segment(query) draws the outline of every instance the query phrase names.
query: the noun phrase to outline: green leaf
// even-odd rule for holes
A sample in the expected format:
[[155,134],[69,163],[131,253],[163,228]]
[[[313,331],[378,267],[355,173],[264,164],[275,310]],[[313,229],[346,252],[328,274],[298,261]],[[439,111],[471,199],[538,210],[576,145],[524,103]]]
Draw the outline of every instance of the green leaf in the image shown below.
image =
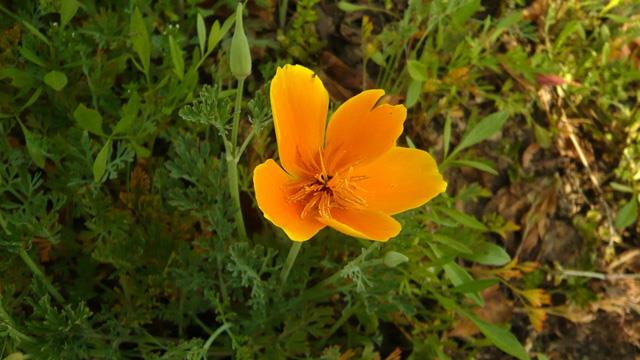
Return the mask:
[[[454,262],[450,261],[442,265],[446,276],[451,282],[455,286],[462,285],[474,281],[473,277],[463,268]],[[464,295],[466,296],[475,302],[480,306],[484,306],[484,300],[479,293],[471,292]],[[440,246],[429,242],[430,249],[431,248],[436,256],[440,259],[449,256],[444,256],[444,252],[440,247]]]
[[205,50],[206,36],[206,29],[204,19],[200,13],[198,13],[197,16],[197,33],[201,54],[202,55],[204,55],[206,48]]
[[23,106],[20,108],[19,113],[21,113],[35,103],[39,98],[42,92],[42,88],[38,87],[36,90]]
[[616,191],[629,193],[633,193],[633,188],[627,185],[615,182],[611,182],[610,185],[612,189]]
[[635,196],[631,196],[633,197],[620,209],[616,215],[615,222],[615,227],[620,230],[625,228],[633,224],[637,221],[638,215],[638,206],[637,201]]
[[583,40],[586,38],[586,34],[584,28],[579,20],[573,20],[567,24],[563,29],[558,36],[554,45],[554,49],[560,49],[565,42],[572,34],[577,33]]
[[106,171],[107,161],[109,157],[111,149],[111,140],[108,140],[98,154],[94,162],[93,167],[93,173],[95,182],[99,183],[104,175],[105,171]]
[[469,1],[463,2],[462,1],[463,5],[457,8],[456,11],[452,13],[452,23],[455,29],[459,27],[463,25],[468,20],[481,8],[481,0],[471,0]]
[[491,44],[495,42],[503,32],[507,30],[511,27],[516,25],[522,22],[522,12],[515,11],[510,14],[501,17],[499,21],[496,25],[489,38],[488,42]]
[[432,294],[442,305],[446,310],[454,310],[461,315],[466,317],[473,322],[486,337],[497,347],[506,353],[515,357],[520,360],[529,360],[529,357],[526,351],[517,339],[509,330],[497,325],[487,323],[479,318],[474,313],[463,308],[455,302],[440,295],[438,293],[432,292]]
[[409,85],[407,91],[406,99],[406,103],[405,104],[407,108],[411,108],[412,107],[416,104],[420,97],[422,89],[422,82],[414,80],[412,80]]
[[407,135],[406,137],[405,135],[405,139],[409,148],[415,149],[416,147],[415,143],[413,142],[411,138]]
[[486,279],[474,280],[452,288],[452,292],[453,291],[460,293],[480,292],[485,289],[490,287],[498,283],[499,283],[499,279],[495,278],[490,279]]
[[115,135],[116,134],[121,133],[125,133],[132,127],[133,123],[137,116],[140,106],[140,97],[137,93],[133,93],[129,101],[123,108],[123,115],[116,125],[113,131]]
[[[443,268],[447,277],[455,287],[470,283],[474,281],[473,277],[463,268],[457,264],[453,262],[443,265]],[[484,300],[481,295],[477,292],[468,292],[464,294],[480,306],[484,306]]]
[[509,330],[497,325],[488,323],[482,320],[473,313],[458,307],[457,311],[464,316],[471,320],[488,339],[497,347],[504,352],[521,360],[528,360],[529,357],[526,351],[514,335]]
[[34,52],[30,49],[26,47],[22,46],[19,50],[20,53],[24,58],[41,67],[46,68],[47,66],[44,60],[43,60]]
[[209,35],[207,43],[207,53],[211,52],[215,47],[222,37],[220,28],[220,24],[218,20],[216,20],[212,25],[210,29]]
[[422,82],[428,80],[427,66],[419,61],[415,60],[407,60],[407,69],[410,76],[413,80],[420,81]]
[[66,85],[68,80],[65,74],[61,72],[53,70],[46,74],[43,79],[46,84],[55,90],[58,91],[62,90]]
[[171,34],[169,37],[169,43],[171,59],[174,66],[174,71],[181,81],[184,77],[184,61],[182,51]]
[[377,50],[372,54],[370,55],[370,59],[374,61],[373,62],[382,67],[386,67],[386,63],[385,58],[382,52],[381,52]]
[[462,167],[469,167],[473,168],[489,173],[493,175],[498,175],[498,172],[493,168],[489,165],[483,162],[472,160],[455,160],[451,162],[452,165]]
[[543,149],[547,149],[551,147],[552,143],[552,133],[546,129],[534,122],[533,124],[535,139],[536,137],[536,141]]
[[61,0],[60,10],[61,20],[61,27],[63,28],[66,26],[76,13],[79,7],[79,3],[75,0]]
[[6,66],[7,67],[0,67],[0,79],[8,78],[11,79],[11,85],[17,88],[30,88],[33,82],[30,73],[14,68]]
[[99,112],[93,109],[89,109],[82,104],[80,104],[76,109],[73,114],[74,118],[79,126],[84,129],[94,134],[104,136],[104,133],[102,129],[102,124],[103,120]]
[[444,150],[443,158],[446,158],[449,151],[451,135],[451,126],[452,122],[451,117],[447,116],[445,123],[443,136]]
[[469,254],[473,253],[473,250],[463,243],[459,241],[448,236],[436,233],[431,236],[433,240],[454,250],[460,253],[464,253]]
[[393,16],[397,15],[383,8],[374,6],[368,5],[353,4],[346,1],[339,1],[337,5],[339,9],[345,12],[365,11],[382,12]]
[[457,210],[452,208],[438,207],[439,210],[460,224],[467,227],[478,230],[483,231],[488,231],[488,227],[474,217],[470,215],[461,212]]
[[212,24],[209,35],[207,47],[207,53],[211,52],[215,47],[222,39],[228,32],[235,22],[235,14],[231,14],[225,21],[221,27],[220,24],[217,20]]
[[141,61],[144,73],[148,74],[150,66],[150,58],[151,50],[149,36],[145,22],[137,6],[132,15],[130,23],[130,33],[131,39],[134,49]]
[[131,144],[135,151],[137,156],[141,158],[146,158],[150,156],[151,155],[151,151],[148,149],[134,142],[131,142]]
[[508,114],[504,112],[496,112],[486,117],[476,124],[471,130],[466,133],[454,151],[451,156],[459,152],[464,149],[483,141],[497,133],[505,123],[508,118]]
[[35,27],[29,23],[23,20],[22,23],[24,27],[37,37],[48,45],[52,45],[49,39],[44,35]]
[[460,255],[469,260],[485,265],[501,266],[510,262],[512,257],[501,247],[495,244],[485,241],[480,241],[472,246],[473,250],[471,253],[464,253]]
[[24,126],[20,123],[25,139],[27,149],[30,156],[36,165],[41,168],[44,168],[45,162],[45,154],[42,148],[42,144],[41,140],[32,133]]
[[339,9],[345,12],[348,12],[363,11],[368,9],[368,7],[364,5],[352,4],[346,1],[339,1],[337,5]]

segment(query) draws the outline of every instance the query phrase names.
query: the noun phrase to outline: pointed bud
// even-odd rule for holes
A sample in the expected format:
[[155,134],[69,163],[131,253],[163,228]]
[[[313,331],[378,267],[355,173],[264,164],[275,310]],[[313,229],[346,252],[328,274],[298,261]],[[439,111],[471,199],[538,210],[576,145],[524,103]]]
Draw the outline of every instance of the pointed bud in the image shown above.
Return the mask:
[[392,268],[397,266],[408,261],[410,259],[406,256],[398,252],[392,251],[390,251],[386,253],[383,261],[386,266]]
[[232,73],[238,80],[243,79],[250,75],[252,66],[251,61],[251,57],[249,45],[247,38],[244,32],[242,15],[243,7],[241,3],[238,3],[236,13],[235,28],[231,43],[230,52],[230,68]]

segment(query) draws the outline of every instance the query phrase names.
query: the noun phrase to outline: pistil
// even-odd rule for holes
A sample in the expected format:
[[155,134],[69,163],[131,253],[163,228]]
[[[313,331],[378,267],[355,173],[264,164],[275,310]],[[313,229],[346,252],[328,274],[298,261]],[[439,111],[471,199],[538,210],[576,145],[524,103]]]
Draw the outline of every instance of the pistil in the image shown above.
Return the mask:
[[288,197],[289,202],[304,202],[306,203],[300,215],[302,219],[310,215],[319,216],[327,218],[331,218],[331,208],[365,208],[368,203],[357,193],[362,193],[363,189],[356,183],[363,180],[367,177],[361,176],[352,176],[352,167],[345,175],[337,174],[332,176],[327,173],[322,160],[322,170],[311,179],[303,182],[297,182],[291,185],[297,190]]

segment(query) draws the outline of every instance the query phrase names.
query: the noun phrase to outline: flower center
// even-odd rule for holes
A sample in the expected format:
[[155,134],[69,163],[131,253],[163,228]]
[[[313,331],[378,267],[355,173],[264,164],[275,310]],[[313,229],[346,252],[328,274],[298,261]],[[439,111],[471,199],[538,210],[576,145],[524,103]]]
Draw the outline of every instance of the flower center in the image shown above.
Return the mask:
[[304,218],[310,215],[318,215],[322,217],[331,218],[331,208],[363,208],[367,206],[366,201],[357,193],[364,191],[356,183],[367,178],[363,176],[352,176],[352,167],[346,174],[336,174],[333,176],[329,175],[324,171],[310,180],[295,183],[291,185],[297,189],[289,196],[288,200],[295,203],[299,202],[306,203],[300,216]]

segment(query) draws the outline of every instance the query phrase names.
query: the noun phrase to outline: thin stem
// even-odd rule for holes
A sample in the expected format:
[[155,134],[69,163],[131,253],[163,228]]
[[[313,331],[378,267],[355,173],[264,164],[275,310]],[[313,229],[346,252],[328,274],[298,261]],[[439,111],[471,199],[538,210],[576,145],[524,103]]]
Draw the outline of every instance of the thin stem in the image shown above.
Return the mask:
[[223,298],[223,302],[226,302],[228,298],[225,281],[224,280],[222,273],[223,273],[222,260],[221,258],[222,254],[221,252],[218,252],[218,256],[216,258],[217,265],[218,271],[218,278],[220,285],[220,290]]
[[238,169],[237,165],[239,160],[236,156],[237,150],[237,141],[239,129],[239,123],[244,83],[244,79],[239,79],[236,94],[235,106],[233,118],[232,133],[230,143],[225,147],[227,152],[226,158],[227,162],[228,178],[229,191],[236,210],[235,213],[235,221],[239,236],[241,240],[246,240],[247,236],[242,213],[239,192]]
[[55,287],[51,283],[46,277],[43,272],[40,268],[31,258],[25,250],[21,247],[19,255],[23,261],[36,277],[38,277],[45,285],[47,289],[54,299],[61,304],[65,304],[65,300]]
[[348,306],[342,313],[341,317],[337,320],[329,331],[324,335],[324,339],[320,342],[318,348],[324,348],[326,343],[333,334],[342,327],[347,320],[356,312],[356,306]]
[[299,252],[302,244],[302,242],[293,241],[288,255],[283,268],[280,276],[281,280],[281,289],[284,288],[285,282],[286,284],[287,279]]
[[235,208],[235,212],[234,216],[237,230],[238,230],[238,234],[241,240],[247,240],[247,236],[242,215],[241,205],[240,200],[239,192],[238,175],[237,163],[232,156],[228,156],[227,160],[228,180],[229,189],[233,204]]
[[286,22],[286,14],[288,7],[288,0],[281,0],[279,10],[279,24],[282,29],[284,29]]
[[213,342],[221,333],[229,329],[231,325],[232,324],[226,323],[225,324],[218,328],[208,339],[204,345],[202,351],[203,359],[207,359],[206,353],[207,354]]
[[236,152],[236,156],[235,159],[237,163],[246,149],[251,140],[254,136],[256,133],[256,129],[255,124],[245,139],[240,147]]
[[237,145],[237,141],[239,129],[239,123],[241,108],[244,84],[244,79],[242,78],[238,80],[238,85],[236,91],[236,95],[234,112],[233,119],[231,143],[233,148],[235,149]]

